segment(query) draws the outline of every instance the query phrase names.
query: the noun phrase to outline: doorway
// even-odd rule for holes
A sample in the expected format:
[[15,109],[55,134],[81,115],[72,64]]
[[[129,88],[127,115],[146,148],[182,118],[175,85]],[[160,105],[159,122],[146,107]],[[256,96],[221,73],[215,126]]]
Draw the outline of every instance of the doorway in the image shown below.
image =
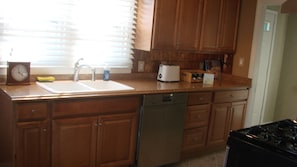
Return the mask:
[[257,16],[256,23],[254,31],[254,36],[252,54],[254,57],[254,67],[250,68],[250,74],[249,74],[252,78],[252,87],[250,92],[250,96],[247,111],[246,127],[263,123],[268,122],[274,121],[275,106],[278,92],[278,88],[280,76],[283,55],[283,51],[286,31],[286,17],[279,13],[280,5],[281,2],[274,2],[278,4],[267,4],[267,2],[258,2]]
[[275,84],[270,82],[272,76],[270,70],[271,72],[272,61],[274,54],[273,55],[274,49],[274,45],[276,28],[277,18],[277,12],[266,8],[265,12],[265,16],[263,28],[263,35],[262,39],[261,48],[259,72],[258,77],[259,77],[256,88],[257,89],[256,94],[256,105],[259,105],[261,113],[259,118],[261,123],[273,121],[274,113],[274,107],[268,107],[273,110],[267,110],[268,106],[269,105],[273,105],[276,103],[270,103],[271,99],[272,101],[272,96],[268,96],[269,94],[271,95],[275,95],[277,94],[277,90],[272,90],[268,88],[270,88],[270,84]]

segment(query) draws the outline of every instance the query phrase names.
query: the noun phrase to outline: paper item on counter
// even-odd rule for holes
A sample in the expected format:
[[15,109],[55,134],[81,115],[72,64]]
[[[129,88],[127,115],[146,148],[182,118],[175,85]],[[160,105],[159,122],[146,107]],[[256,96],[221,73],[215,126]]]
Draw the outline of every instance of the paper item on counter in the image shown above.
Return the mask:
[[214,74],[206,73],[204,73],[203,82],[204,85],[213,85],[214,81]]

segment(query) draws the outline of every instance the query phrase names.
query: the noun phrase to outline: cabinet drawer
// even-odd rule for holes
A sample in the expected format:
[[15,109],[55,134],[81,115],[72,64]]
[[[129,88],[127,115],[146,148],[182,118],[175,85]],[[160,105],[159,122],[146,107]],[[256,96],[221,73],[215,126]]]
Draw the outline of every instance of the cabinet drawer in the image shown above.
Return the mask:
[[102,105],[99,98],[95,98],[93,99],[75,99],[59,100],[54,102],[53,109],[53,117],[69,116],[74,115],[80,115],[84,114],[87,115],[94,114],[98,114]]
[[212,99],[212,92],[198,92],[196,93],[189,93],[188,98],[188,105],[192,105],[201,104],[210,103]]
[[207,129],[207,127],[201,127],[203,128],[198,128],[187,130],[184,131],[183,141],[182,150],[184,152],[192,150],[193,151],[197,151],[197,149],[204,147],[205,147],[206,143]]
[[248,90],[238,90],[234,91],[227,91],[215,92],[214,101],[215,102],[228,102],[235,101],[246,100],[248,97]]
[[45,119],[47,118],[48,114],[48,103],[46,102],[29,102],[27,103],[18,103],[15,105],[16,117],[18,121],[28,120]]
[[187,111],[185,123],[185,129],[197,127],[206,126],[208,125],[208,123],[210,112],[210,104],[204,104],[206,105],[202,105],[188,106]]
[[102,108],[100,111],[100,113],[122,113],[133,112],[137,112],[140,106],[140,97],[138,96],[125,96],[121,97],[112,97],[104,98],[101,100],[102,104]]
[[55,101],[53,108],[53,117],[73,116],[78,115],[93,115],[109,113],[119,113],[136,112],[139,107],[140,101],[139,96],[124,96],[122,97],[104,97],[89,99],[72,99],[57,101]]

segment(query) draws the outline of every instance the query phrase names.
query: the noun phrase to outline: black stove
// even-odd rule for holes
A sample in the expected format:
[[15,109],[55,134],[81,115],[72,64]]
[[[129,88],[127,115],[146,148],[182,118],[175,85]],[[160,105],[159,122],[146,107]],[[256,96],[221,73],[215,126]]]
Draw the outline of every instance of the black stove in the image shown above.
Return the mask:
[[259,166],[282,167],[297,167],[297,122],[288,119],[275,122],[269,123],[239,130],[230,132],[227,144],[228,156],[226,160],[225,166],[230,167],[246,167],[251,166],[255,167]]

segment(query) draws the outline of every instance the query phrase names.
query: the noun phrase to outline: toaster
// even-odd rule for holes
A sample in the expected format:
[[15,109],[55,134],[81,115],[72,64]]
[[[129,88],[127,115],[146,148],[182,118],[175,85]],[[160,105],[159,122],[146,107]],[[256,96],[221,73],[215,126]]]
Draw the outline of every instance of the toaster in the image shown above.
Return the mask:
[[157,80],[165,82],[176,82],[180,81],[180,67],[177,65],[168,65],[160,64],[159,67],[157,78]]

